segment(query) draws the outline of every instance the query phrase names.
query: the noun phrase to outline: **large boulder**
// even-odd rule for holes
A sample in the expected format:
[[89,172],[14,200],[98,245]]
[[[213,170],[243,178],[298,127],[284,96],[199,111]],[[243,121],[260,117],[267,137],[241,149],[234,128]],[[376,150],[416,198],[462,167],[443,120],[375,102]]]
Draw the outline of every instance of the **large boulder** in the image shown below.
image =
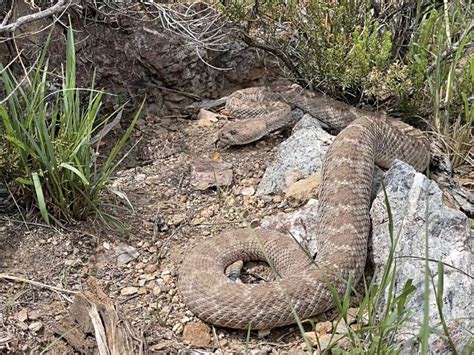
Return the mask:
[[[472,274],[470,270],[473,262],[471,230],[467,216],[461,212],[444,206],[442,200],[442,193],[438,185],[403,162],[397,162],[385,175],[386,193],[393,216],[394,238],[398,237],[395,247],[395,293],[400,294],[406,281],[410,280],[416,289],[409,299],[406,306],[412,313],[399,331],[395,339],[408,349],[412,349],[419,335],[423,318],[424,294],[429,291],[429,324],[431,328],[430,344],[432,353],[448,353],[449,349],[441,324],[433,285],[437,285],[440,276],[437,271],[438,261],[444,264],[444,287],[441,300],[444,318],[447,324],[450,336],[458,349],[466,345],[474,326],[474,292]],[[391,240],[389,232],[389,223],[384,193],[380,191],[370,210],[373,226],[370,259],[375,265],[377,279],[381,278],[391,247]],[[425,257],[429,259],[428,266],[429,288],[425,290],[424,282],[426,274]],[[439,296],[440,290],[436,290]]]
[[305,114],[295,126],[292,135],[284,142],[279,146],[278,151],[272,163],[266,170],[263,177],[258,186],[257,191],[257,195],[267,195],[282,192],[286,192],[290,185],[297,180],[308,177],[313,173],[320,170],[325,155],[334,137],[324,130],[318,120],[307,114]]
[[[394,257],[396,268],[393,292],[398,295],[407,281],[411,280],[416,289],[410,296],[405,308],[410,314],[406,322],[398,330],[394,340],[401,349],[405,349],[407,354],[415,353],[418,346],[417,341],[423,320],[425,265],[425,243],[428,242],[428,253],[430,274],[429,291],[429,323],[432,334],[430,338],[430,353],[448,353],[449,349],[440,321],[433,286],[438,283],[437,260],[444,264],[444,286],[442,300],[443,315],[448,327],[449,333],[458,350],[464,347],[468,341],[473,328],[474,310],[473,282],[470,269],[473,262],[471,230],[467,216],[461,212],[444,206],[442,200],[442,193],[437,184],[405,163],[397,161],[385,175],[384,183],[393,219],[395,237],[398,237]],[[313,256],[317,251],[317,244],[314,238],[316,231],[317,201],[312,199],[300,210],[290,213],[268,217],[262,221],[261,226],[268,229],[275,228],[295,238]],[[374,266],[376,280],[380,280],[387,262],[392,240],[389,234],[388,218],[384,191],[380,189],[369,212],[372,220],[372,236],[369,242],[369,263]]]

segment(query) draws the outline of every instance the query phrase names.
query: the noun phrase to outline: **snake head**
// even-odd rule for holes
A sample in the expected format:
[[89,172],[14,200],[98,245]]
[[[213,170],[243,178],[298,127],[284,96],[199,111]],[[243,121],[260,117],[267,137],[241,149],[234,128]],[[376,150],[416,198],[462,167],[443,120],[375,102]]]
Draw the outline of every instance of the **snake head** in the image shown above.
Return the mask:
[[258,140],[262,138],[268,131],[266,128],[265,123],[261,120],[257,120],[254,119],[250,120],[245,120],[234,122],[228,123],[224,126],[218,131],[218,141],[227,145],[244,145]]

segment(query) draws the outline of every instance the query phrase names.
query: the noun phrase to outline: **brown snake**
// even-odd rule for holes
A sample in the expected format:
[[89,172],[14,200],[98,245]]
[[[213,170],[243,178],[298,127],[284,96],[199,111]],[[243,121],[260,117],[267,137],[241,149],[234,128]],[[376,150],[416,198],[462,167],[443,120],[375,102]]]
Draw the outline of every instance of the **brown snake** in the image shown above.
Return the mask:
[[[180,270],[178,285],[187,307],[197,316],[207,322],[221,326],[242,329],[266,329],[296,323],[296,315],[301,319],[309,318],[333,307],[334,303],[328,284],[332,284],[340,295],[345,291],[349,277],[356,283],[362,275],[366,260],[368,239],[371,225],[369,215],[371,188],[375,164],[388,169],[395,159],[403,160],[422,172],[429,162],[429,143],[420,131],[404,123],[379,114],[364,111],[292,86],[273,90],[266,88],[255,88],[238,91],[230,97],[228,107],[232,114],[235,106],[252,119],[228,124],[220,131],[220,137],[226,144],[244,144],[258,139],[269,132],[288,124],[291,107],[298,107],[337,131],[342,130],[329,148],[322,168],[317,223],[317,233],[314,237],[318,244],[318,252],[313,262],[289,236],[274,231],[241,229],[227,231],[198,245],[184,260]],[[273,266],[279,276],[275,281],[259,284],[247,284],[234,282],[224,275],[226,267],[238,260],[250,261],[255,260],[266,261]]]

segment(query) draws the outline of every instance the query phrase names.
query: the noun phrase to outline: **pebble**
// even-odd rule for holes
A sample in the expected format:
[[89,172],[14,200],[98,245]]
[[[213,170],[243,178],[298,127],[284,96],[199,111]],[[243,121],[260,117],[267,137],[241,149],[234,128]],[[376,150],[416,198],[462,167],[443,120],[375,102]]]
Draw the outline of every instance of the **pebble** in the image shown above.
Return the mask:
[[117,265],[119,266],[123,266],[135,259],[140,255],[136,248],[133,247],[125,244],[119,244],[116,248],[115,253],[117,257]]
[[200,347],[205,347],[209,346],[211,339],[209,326],[201,322],[188,322],[184,327],[183,335],[183,339],[188,342],[191,346]]
[[319,334],[319,335],[323,335],[328,334],[332,332],[333,326],[332,322],[328,321],[324,321],[326,322],[320,322],[316,324],[315,328],[315,332]]
[[34,332],[37,332],[43,327],[43,323],[40,321],[39,321],[31,323],[28,327],[28,329]]
[[157,266],[154,264],[150,264],[148,265],[144,268],[144,272],[147,274],[151,274],[155,272],[157,270]]
[[346,334],[348,331],[348,327],[349,327],[346,323],[345,325],[345,321],[341,319],[339,322],[334,321],[336,322],[334,324],[335,328],[335,332],[338,334]]
[[255,188],[253,187],[245,187],[247,188],[243,188],[240,192],[241,195],[246,196],[251,196],[255,194]]
[[233,176],[232,165],[228,163],[215,161],[206,158],[204,159],[198,159],[191,163],[191,186],[197,190],[205,190],[212,186],[219,186],[219,187],[232,185]]
[[306,201],[318,194],[320,185],[320,173],[318,172],[304,179],[297,181],[290,185],[286,193],[286,198],[294,198],[302,201]]
[[136,175],[135,178],[136,181],[142,181],[146,180],[146,176],[147,178],[146,174],[140,173]]
[[176,334],[180,334],[183,330],[183,325],[180,323],[178,323],[173,326],[172,331]]
[[345,336],[338,334],[326,334],[319,337],[319,351],[323,351],[327,349],[331,346],[339,342]]
[[122,289],[120,293],[123,296],[127,296],[135,294],[138,292],[138,288],[136,287],[126,287]]
[[272,197],[272,202],[275,203],[281,203],[283,199],[280,195],[276,195]]
[[348,324],[352,324],[356,322],[356,318],[359,310],[358,308],[349,308],[347,312],[347,320]]
[[153,295],[158,296],[160,295],[162,290],[161,290],[160,286],[155,286],[152,291]]
[[186,219],[186,215],[184,214],[176,214],[172,216],[168,222],[169,225],[178,226],[182,224],[185,220]]
[[15,316],[16,320],[20,322],[23,322],[27,320],[28,318],[28,313],[26,309],[22,309],[22,310],[18,312]]

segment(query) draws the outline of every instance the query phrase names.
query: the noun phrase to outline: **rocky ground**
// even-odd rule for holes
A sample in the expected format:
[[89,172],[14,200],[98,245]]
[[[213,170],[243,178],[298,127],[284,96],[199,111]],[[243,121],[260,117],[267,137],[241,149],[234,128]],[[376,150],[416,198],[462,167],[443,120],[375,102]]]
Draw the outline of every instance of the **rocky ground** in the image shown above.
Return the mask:
[[[301,353],[307,347],[298,328],[291,326],[264,332],[237,331],[212,327],[200,322],[185,307],[176,286],[180,263],[195,245],[223,230],[246,225],[259,226],[263,218],[297,210],[304,201],[317,195],[317,187],[311,179],[303,193],[296,190],[296,197],[277,194],[270,198],[257,196],[257,186],[288,132],[276,133],[255,144],[234,148],[215,146],[216,130],[226,122],[226,116],[205,115],[194,121],[178,118],[160,118],[148,113],[139,123],[134,139],[143,138],[138,148],[111,184],[113,188],[124,192],[133,206],[129,207],[124,199],[112,201],[120,207],[113,209],[120,217],[129,233],[125,235],[92,220],[61,229],[50,228],[39,223],[25,223],[21,214],[2,215],[0,222],[0,273],[25,280],[4,279],[0,281],[0,353],[38,353],[45,350],[49,353],[74,353],[79,350],[57,328],[68,318],[73,295],[66,291],[81,291],[88,288],[88,281],[93,276],[102,290],[118,307],[134,329],[145,337],[151,353],[170,352],[186,349],[198,349],[220,353],[240,353],[247,350],[251,353]],[[315,330],[307,323],[307,340],[315,342],[316,333],[328,344],[335,317],[334,312],[320,315]],[[218,178],[222,186],[211,187],[213,180],[205,172],[209,164],[223,168]],[[84,349],[92,349],[91,339],[83,341]]]
[[[111,299],[116,302],[135,328],[142,330],[152,351],[174,351],[189,348],[243,352],[246,347],[251,351],[276,352],[301,349],[302,338],[297,327],[288,327],[272,331],[268,334],[253,332],[247,343],[246,332],[212,328],[197,322],[181,301],[176,285],[179,264],[194,245],[224,229],[242,226],[247,220],[256,226],[264,216],[293,210],[297,205],[291,206],[279,194],[268,200],[255,197],[255,189],[280,142],[285,138],[282,134],[275,134],[256,144],[238,148],[214,147],[215,133],[226,119],[208,119],[193,121],[173,118],[161,119],[148,115],[140,122],[135,138],[144,138],[135,156],[126,163],[128,167],[117,174],[112,186],[126,194],[133,206],[133,211],[122,201],[114,201],[122,208],[113,210],[119,214],[130,234],[126,235],[104,227],[97,221],[89,221],[62,229],[49,228],[38,223],[24,223],[21,214],[3,215],[0,222],[0,273],[68,290],[83,290],[90,275],[97,278],[99,284]],[[74,353],[73,349],[54,333],[54,325],[67,317],[72,295],[29,283],[3,280],[0,285],[0,352],[39,352],[47,348],[52,353]],[[191,165],[201,159],[217,162],[224,161],[232,166],[233,178],[232,185],[198,191],[191,183]],[[189,331],[198,326],[197,333]]]

